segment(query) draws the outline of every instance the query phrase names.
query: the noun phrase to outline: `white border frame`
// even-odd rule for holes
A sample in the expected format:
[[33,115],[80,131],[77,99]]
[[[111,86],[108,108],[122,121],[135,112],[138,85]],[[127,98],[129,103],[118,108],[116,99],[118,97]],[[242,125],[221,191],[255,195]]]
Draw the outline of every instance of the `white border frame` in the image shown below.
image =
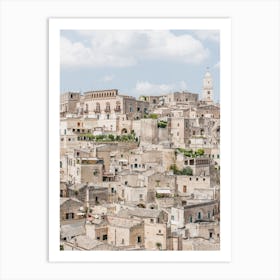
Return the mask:
[[[49,261],[54,262],[89,262],[119,261],[128,262],[151,262],[155,261],[160,262],[229,262],[231,258],[231,167],[231,53],[231,20],[228,18],[210,18],[206,19],[182,18],[112,18],[76,19],[60,19],[49,19]],[[221,142],[220,151],[221,157],[220,161],[221,169],[221,223],[220,227],[221,233],[221,249],[217,251],[132,251],[59,251],[60,242],[59,237],[59,172],[59,107],[60,85],[60,30],[129,30],[146,29],[168,30],[172,29],[207,30],[220,30],[220,94],[221,116]]]

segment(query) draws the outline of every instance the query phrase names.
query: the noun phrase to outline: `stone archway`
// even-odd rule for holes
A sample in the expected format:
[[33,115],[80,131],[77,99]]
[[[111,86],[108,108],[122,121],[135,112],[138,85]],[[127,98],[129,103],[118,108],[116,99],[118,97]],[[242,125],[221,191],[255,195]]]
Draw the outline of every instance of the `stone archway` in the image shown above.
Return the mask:
[[128,132],[126,128],[124,128],[121,130],[121,134],[127,134],[127,132]]

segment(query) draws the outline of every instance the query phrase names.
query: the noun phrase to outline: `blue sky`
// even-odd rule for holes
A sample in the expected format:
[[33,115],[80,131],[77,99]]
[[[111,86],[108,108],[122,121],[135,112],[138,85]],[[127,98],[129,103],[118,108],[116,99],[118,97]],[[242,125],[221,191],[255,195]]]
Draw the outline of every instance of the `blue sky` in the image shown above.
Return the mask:
[[220,45],[219,32],[215,30],[208,31],[204,30],[159,30],[124,30],[104,31],[98,30],[94,31],[84,30],[62,30],[61,35],[61,47],[60,51],[61,61],[61,88],[61,93],[68,91],[86,91],[117,88],[120,93],[138,97],[142,95],[157,95],[184,90],[201,94],[202,90],[202,80],[208,66],[212,75],[214,84],[214,101],[219,102]]

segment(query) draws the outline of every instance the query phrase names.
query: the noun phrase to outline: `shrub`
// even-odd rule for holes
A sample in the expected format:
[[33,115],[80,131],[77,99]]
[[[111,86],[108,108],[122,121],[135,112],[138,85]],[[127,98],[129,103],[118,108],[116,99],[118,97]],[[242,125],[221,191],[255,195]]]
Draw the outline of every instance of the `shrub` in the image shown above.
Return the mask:
[[149,118],[154,119],[158,119],[158,115],[157,114],[153,114],[153,113],[149,115]]
[[110,141],[114,141],[115,139],[114,135],[110,134],[109,133],[108,137]]
[[187,168],[183,168],[183,170],[181,172],[182,175],[186,175],[191,176],[193,175],[193,170],[189,167],[185,167]]
[[166,128],[167,124],[167,121],[162,121],[162,120],[158,122],[158,127],[161,128]]

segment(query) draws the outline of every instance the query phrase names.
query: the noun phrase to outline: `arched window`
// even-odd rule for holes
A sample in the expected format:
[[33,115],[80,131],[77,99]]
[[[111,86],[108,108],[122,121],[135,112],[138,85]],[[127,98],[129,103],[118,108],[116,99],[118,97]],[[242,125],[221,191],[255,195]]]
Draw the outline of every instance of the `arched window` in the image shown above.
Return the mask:
[[199,221],[202,217],[202,216],[201,212],[198,212],[198,217],[197,215],[198,219]]
[[118,101],[116,102],[116,106],[115,110],[116,112],[120,112],[121,110],[121,105],[120,101]]
[[96,108],[95,112],[98,113],[100,113],[100,104],[98,101],[96,104]]
[[108,102],[106,102],[106,107],[105,112],[110,112],[110,103]]

